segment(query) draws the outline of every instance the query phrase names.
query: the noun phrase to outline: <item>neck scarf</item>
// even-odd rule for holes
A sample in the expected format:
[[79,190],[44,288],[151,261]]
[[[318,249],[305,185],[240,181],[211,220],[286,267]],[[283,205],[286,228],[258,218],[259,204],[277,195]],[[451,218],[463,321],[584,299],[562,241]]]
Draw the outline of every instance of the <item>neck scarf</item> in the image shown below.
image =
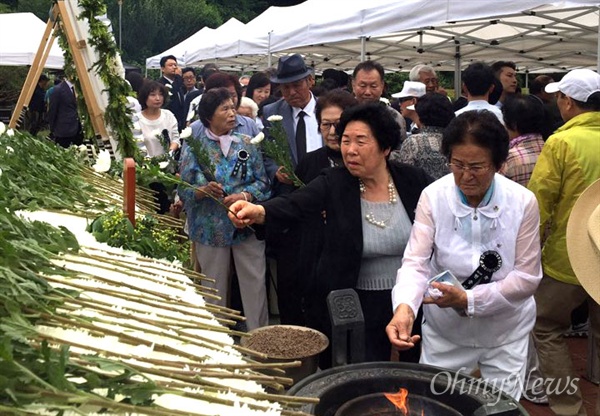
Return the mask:
[[206,129],[207,137],[211,140],[218,142],[220,146],[222,152],[225,158],[228,155],[232,142],[239,143],[240,139],[232,135],[228,134],[223,135],[219,136],[210,131],[210,129]]

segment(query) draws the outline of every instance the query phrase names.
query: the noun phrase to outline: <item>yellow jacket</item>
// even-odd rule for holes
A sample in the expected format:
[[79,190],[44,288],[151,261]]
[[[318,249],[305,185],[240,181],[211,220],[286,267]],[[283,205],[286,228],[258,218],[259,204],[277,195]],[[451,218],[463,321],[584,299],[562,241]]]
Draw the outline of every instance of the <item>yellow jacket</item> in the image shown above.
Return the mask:
[[573,206],[579,196],[589,185],[600,177],[600,112],[587,112],[574,117],[557,130],[546,142],[534,168],[528,187],[535,195],[538,200],[540,211],[540,231],[543,238],[547,225],[550,227],[547,240],[543,243],[542,260],[544,274],[566,283],[580,285],[569,262],[566,246],[566,227]]

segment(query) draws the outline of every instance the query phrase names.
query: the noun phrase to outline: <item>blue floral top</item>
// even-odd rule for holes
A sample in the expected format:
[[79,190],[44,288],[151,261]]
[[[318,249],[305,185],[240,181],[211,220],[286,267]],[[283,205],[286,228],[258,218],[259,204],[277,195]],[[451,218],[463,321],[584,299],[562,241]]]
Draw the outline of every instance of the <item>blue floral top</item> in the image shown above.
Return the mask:
[[[261,154],[257,146],[249,143],[250,137],[236,133],[231,133],[240,141],[232,142],[227,157],[224,157],[218,142],[209,139],[204,131],[198,136],[189,138],[188,140],[200,140],[212,160],[215,170],[214,175],[218,183],[222,185],[227,194],[241,193],[243,191],[250,193],[256,200],[261,201],[267,200],[270,196],[270,189]],[[247,228],[237,230],[227,216],[228,212],[225,208],[209,197],[199,199],[195,199],[195,188],[185,188],[178,191],[185,205],[188,221],[190,240],[215,247],[225,247],[237,244],[249,237],[252,231]],[[190,147],[185,144],[183,148],[180,163],[180,174],[182,180],[197,187],[202,186],[208,183]],[[246,176],[242,179],[243,165],[241,159],[237,171],[235,168],[240,155],[244,158],[246,150],[248,157],[246,164]]]

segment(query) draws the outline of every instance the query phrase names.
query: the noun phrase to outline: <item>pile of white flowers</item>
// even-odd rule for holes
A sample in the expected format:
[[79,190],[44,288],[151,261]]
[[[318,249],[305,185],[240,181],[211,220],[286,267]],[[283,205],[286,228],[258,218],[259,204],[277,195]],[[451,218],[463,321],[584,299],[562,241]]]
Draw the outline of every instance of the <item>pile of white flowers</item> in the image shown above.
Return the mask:
[[[76,255],[64,255],[54,262],[63,269],[77,272],[77,277],[47,276],[47,280],[55,287],[78,290],[82,293],[75,299],[67,299],[62,309],[57,311],[84,318],[91,324],[77,327],[66,325],[40,324],[35,329],[54,346],[61,344],[70,345],[70,359],[77,360],[83,356],[94,355],[127,364],[141,373],[140,382],[145,378],[166,384],[176,381],[164,376],[170,374],[189,377],[198,383],[179,388],[187,397],[177,394],[154,394],[154,404],[165,409],[186,412],[191,415],[250,416],[274,416],[283,414],[281,404],[269,399],[262,386],[245,375],[260,374],[244,368],[247,363],[220,320],[213,315],[214,305],[208,304],[177,263],[144,258],[135,253],[99,243],[86,231],[87,219],[66,214],[39,211],[18,213],[30,221],[42,221],[58,227],[67,227],[77,238],[82,250]],[[100,406],[84,405],[77,414],[93,415],[101,412]],[[30,407],[35,414],[56,415],[39,406]],[[110,374],[111,370],[98,368],[97,372]],[[86,381],[73,379],[74,383]],[[100,396],[107,392],[97,391]]]

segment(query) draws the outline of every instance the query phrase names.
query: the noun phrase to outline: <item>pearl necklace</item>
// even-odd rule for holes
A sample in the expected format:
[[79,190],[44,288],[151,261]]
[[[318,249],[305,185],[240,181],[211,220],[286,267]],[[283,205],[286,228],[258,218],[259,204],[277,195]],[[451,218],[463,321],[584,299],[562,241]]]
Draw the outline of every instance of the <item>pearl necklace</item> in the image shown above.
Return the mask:
[[[365,219],[370,223],[380,228],[386,228],[387,222],[391,219],[393,215],[388,218],[384,220],[377,220],[372,212],[365,213]],[[388,200],[390,205],[397,203],[397,199],[396,195],[395,186],[390,175],[388,185]],[[359,187],[361,194],[364,194],[366,190],[366,187],[363,181],[359,177]]]

